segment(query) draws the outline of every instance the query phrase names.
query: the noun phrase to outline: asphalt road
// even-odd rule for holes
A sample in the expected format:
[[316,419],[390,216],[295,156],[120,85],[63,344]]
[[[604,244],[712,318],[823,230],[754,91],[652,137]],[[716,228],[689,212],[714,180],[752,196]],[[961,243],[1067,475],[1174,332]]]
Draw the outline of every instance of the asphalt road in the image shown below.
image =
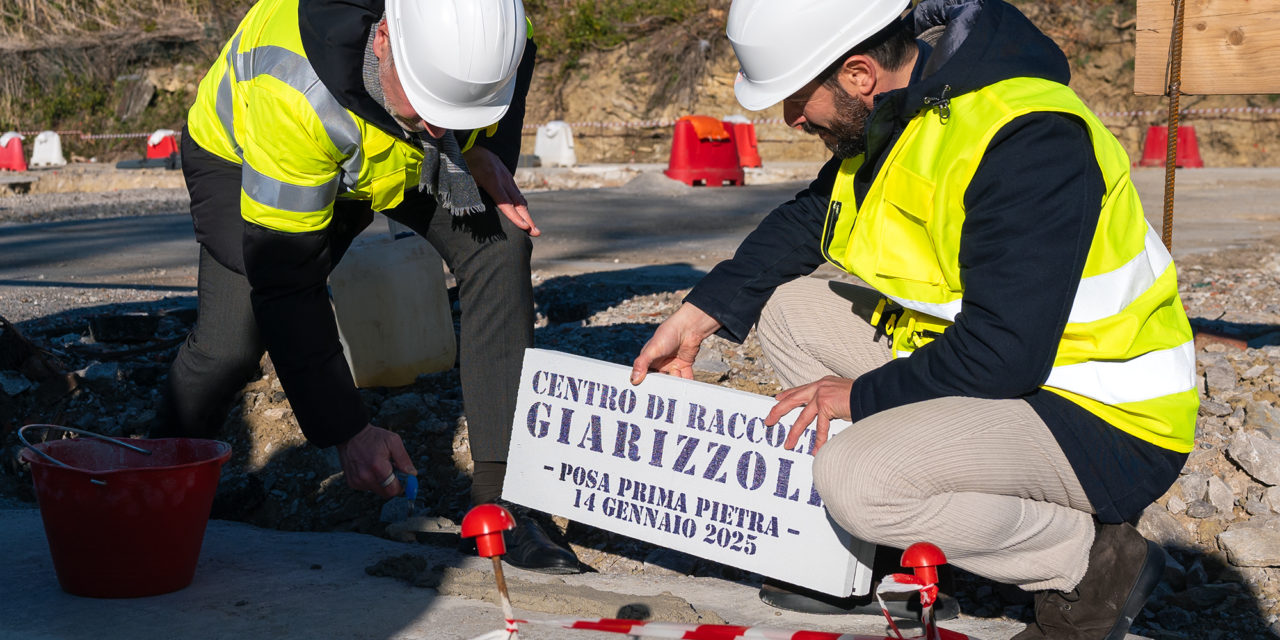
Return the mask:
[[[554,274],[615,270],[647,265],[685,265],[703,271],[731,255],[739,242],[773,206],[790,198],[805,183],[796,182],[740,187],[674,189],[648,179],[649,189],[630,187],[530,193],[527,199],[544,236],[535,240],[534,269]],[[77,306],[194,293],[196,250],[189,216],[174,214],[29,224],[0,225],[0,314],[18,322]],[[1245,246],[1280,235],[1280,168],[1180,170],[1177,175],[1174,232],[1174,255]],[[1158,231],[1161,227],[1164,174],[1163,169],[1135,169],[1134,176],[1148,216]]]

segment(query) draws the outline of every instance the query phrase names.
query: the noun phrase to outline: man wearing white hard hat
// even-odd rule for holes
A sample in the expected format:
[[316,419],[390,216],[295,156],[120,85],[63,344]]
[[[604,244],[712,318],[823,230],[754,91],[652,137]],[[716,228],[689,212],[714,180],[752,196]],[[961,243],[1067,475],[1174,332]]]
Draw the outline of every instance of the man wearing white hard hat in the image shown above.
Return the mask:
[[[1068,87],[1068,63],[1059,48],[1013,7],[999,0],[925,0],[907,12],[909,0],[815,1],[733,0],[727,32],[742,67],[735,91],[743,106],[759,110],[782,101],[786,123],[819,136],[834,154],[807,189],[769,214],[730,259],[715,267],[655,333],[634,362],[634,382],[651,370],[689,377],[701,341],[713,333],[740,342],[755,324],[768,359],[786,386],[766,423],[802,407],[789,432],[788,447],[809,427],[817,434],[813,476],[832,520],[860,539],[899,549],[921,540],[937,544],[955,567],[1035,593],[1035,621],[1016,638],[1121,639],[1161,577],[1165,552],[1129,525],[1172,484],[1192,447],[1198,403],[1191,329],[1179,299],[1173,260],[1143,217],[1122,146]],[[825,262],[859,278],[859,285],[806,277]],[[761,593],[772,604],[810,610],[803,595],[782,589]],[[830,419],[852,420],[852,426],[827,440]]]
[[[531,239],[540,234],[513,179],[534,52],[521,0],[262,0],[251,8],[201,83],[184,135],[182,156],[200,254],[198,321],[171,368],[164,412],[153,435],[212,436],[221,427],[234,394],[256,369],[263,350],[269,353],[305,437],[319,447],[336,447],[348,485],[389,498],[402,490],[393,472],[417,473],[398,434],[372,425],[343,354],[325,287],[327,275],[376,210],[431,241],[457,278],[462,315],[460,369],[473,461],[472,502],[492,502],[500,496],[523,351],[532,344]],[[555,574],[580,571],[575,554],[552,541],[531,514],[515,508],[517,523],[505,559],[516,566]]]

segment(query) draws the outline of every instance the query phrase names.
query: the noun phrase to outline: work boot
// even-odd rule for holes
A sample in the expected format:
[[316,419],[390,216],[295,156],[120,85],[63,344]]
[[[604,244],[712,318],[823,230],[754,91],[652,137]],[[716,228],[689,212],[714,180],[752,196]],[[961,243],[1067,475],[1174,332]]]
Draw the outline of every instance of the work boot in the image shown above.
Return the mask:
[[1130,626],[1159,582],[1165,565],[1164,553],[1159,545],[1144,538],[1131,524],[1101,524],[1096,527],[1095,540],[1089,554],[1087,572],[1075,588],[1067,592],[1049,591],[1037,593],[1035,600],[1035,622],[1011,640],[1031,640],[1045,638],[1056,640],[1124,640]]
[[576,574],[582,572],[581,564],[572,550],[554,542],[528,508],[499,499],[496,503],[511,512],[516,528],[505,532],[506,552],[502,559],[514,567],[546,574]]

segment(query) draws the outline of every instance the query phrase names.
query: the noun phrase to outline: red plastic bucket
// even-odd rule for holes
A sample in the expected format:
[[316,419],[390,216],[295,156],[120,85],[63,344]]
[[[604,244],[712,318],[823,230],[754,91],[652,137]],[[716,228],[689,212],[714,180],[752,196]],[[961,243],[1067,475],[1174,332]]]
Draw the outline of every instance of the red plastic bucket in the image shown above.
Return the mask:
[[230,458],[231,448],[226,442],[195,439],[117,440],[63,427],[30,424],[18,433],[30,428],[57,428],[96,437],[60,440],[28,445],[21,456],[31,467],[38,502],[58,581],[65,592],[86,597],[123,598],[157,595],[182,589],[192,582],[222,465]]

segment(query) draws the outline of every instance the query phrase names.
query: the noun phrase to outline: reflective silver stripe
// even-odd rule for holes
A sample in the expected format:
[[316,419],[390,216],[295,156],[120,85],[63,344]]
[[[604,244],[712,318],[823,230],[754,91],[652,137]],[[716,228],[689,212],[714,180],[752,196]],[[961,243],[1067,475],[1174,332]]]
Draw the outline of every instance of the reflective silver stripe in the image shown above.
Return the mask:
[[263,74],[278,79],[304,96],[323,125],[328,136],[332,142],[346,158],[341,164],[342,170],[341,183],[349,189],[356,185],[363,162],[360,131],[353,119],[320,81],[314,70],[306,59],[299,54],[277,46],[266,45],[254,48],[236,56],[228,63],[234,67],[238,80],[245,81]]
[[242,149],[237,140],[234,129],[234,112],[231,75],[233,71],[233,65],[232,61],[241,38],[241,34],[237,33],[229,46],[226,71],[220,80],[215,99],[215,110],[222,126],[236,154],[243,159]]
[[[1159,237],[1148,223],[1144,243],[1144,250],[1124,265],[1110,272],[1082,279],[1070,312],[1069,322],[1076,323],[1090,322],[1118,314],[1149,289],[1171,264],[1172,259]],[[953,322],[961,307],[961,300],[944,303],[927,303],[904,298],[890,297],[901,306],[935,317]]]
[[1149,289],[1171,264],[1172,259],[1159,237],[1148,223],[1143,252],[1119,268],[1110,272],[1082,279],[1069,316],[1069,322],[1076,323],[1090,322],[1118,314]]
[[947,303],[927,303],[894,296],[886,296],[904,307],[937,318],[952,322],[961,310],[962,300],[958,299]]
[[326,184],[310,187],[293,185],[276,180],[257,171],[247,162],[242,162],[242,187],[246,195],[255,202],[280,210],[303,213],[321,211],[333,203],[337,193],[339,181],[337,175]]
[[1150,352],[1126,361],[1091,361],[1053,368],[1044,385],[1065,390],[1111,405],[1149,400],[1187,391],[1195,387],[1195,352],[1192,340],[1170,349]]

